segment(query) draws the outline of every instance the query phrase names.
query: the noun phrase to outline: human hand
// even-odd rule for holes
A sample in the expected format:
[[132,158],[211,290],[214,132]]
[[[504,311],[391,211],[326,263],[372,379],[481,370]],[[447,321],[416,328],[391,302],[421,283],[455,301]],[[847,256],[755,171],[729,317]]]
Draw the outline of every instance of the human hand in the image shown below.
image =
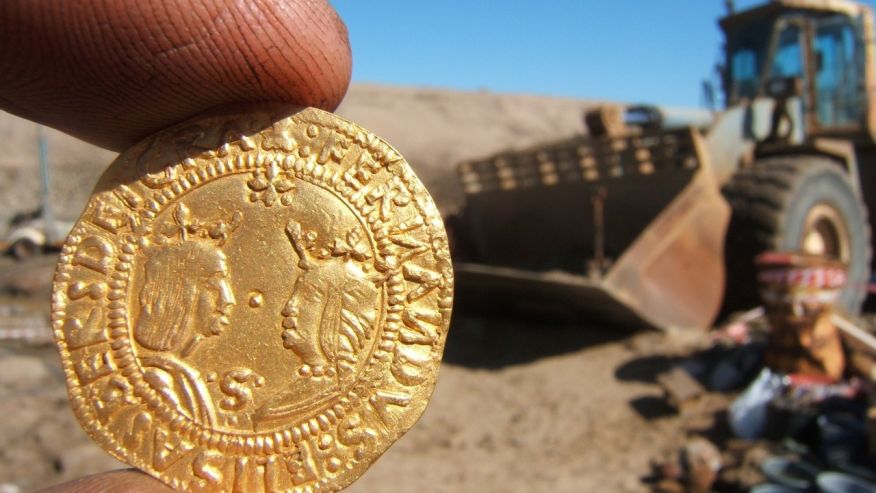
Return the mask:
[[[257,0],[246,2],[230,0],[105,0],[99,1],[9,0],[0,2],[0,108],[115,151],[121,151],[148,135],[210,109],[236,103],[282,102],[334,110],[349,87],[351,59],[346,27],[326,0]],[[172,491],[160,482],[136,470],[122,470],[91,476],[44,490],[61,493],[117,491],[143,493]]]
[[281,102],[332,110],[339,104],[349,86],[351,59],[346,27],[326,0],[260,0],[241,2],[230,0],[111,0],[97,1],[12,0],[0,2],[0,109],[63,131],[87,141],[120,152],[145,136],[210,109],[234,103]]
[[49,487],[37,493],[114,493],[118,492],[133,493],[173,493],[173,490],[159,481],[136,469],[128,469],[108,472],[85,477],[66,483]]

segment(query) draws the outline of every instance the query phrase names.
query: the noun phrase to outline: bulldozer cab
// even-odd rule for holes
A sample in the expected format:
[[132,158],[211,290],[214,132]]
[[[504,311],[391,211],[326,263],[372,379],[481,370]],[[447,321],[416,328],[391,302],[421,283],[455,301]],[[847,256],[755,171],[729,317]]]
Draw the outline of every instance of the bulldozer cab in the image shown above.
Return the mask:
[[806,136],[841,136],[850,138],[861,135],[866,128],[869,113],[868,88],[872,86],[872,15],[867,7],[849,2],[834,0],[776,0],[762,6],[723,18],[719,23],[726,36],[726,57],[722,72],[726,107],[732,107],[760,97],[782,100],[795,99],[800,106]]

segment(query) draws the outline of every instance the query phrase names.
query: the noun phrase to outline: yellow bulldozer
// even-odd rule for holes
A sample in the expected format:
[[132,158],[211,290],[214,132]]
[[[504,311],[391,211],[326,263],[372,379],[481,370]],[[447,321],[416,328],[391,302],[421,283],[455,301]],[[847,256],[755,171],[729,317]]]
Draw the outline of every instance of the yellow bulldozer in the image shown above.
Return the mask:
[[732,11],[719,21],[726,39],[723,62],[719,64],[725,110],[675,110],[649,106],[601,107],[584,115],[589,134],[458,164],[458,173],[466,204],[448,223],[454,245],[460,287],[481,289],[586,306],[591,312],[624,322],[663,327],[709,327],[726,300],[740,308],[758,303],[753,258],[765,249],[802,251],[837,258],[849,267],[848,281],[839,301],[851,313],[860,311],[870,281],[872,250],[870,217],[876,215],[876,70],[873,14],[869,7],[846,0],[776,0],[742,11]]

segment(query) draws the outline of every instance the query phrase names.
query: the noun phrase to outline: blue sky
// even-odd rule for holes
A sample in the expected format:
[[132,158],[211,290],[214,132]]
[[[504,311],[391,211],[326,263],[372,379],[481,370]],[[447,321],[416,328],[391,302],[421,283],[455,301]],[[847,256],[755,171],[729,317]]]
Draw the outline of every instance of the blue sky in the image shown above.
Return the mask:
[[[366,82],[551,95],[577,98],[692,106],[701,104],[701,81],[711,75],[720,50],[721,36],[716,20],[725,13],[724,0],[515,0],[501,1],[475,0],[375,0],[330,0],[348,25],[354,58],[353,82]],[[761,0],[736,0],[737,9],[765,2]]]

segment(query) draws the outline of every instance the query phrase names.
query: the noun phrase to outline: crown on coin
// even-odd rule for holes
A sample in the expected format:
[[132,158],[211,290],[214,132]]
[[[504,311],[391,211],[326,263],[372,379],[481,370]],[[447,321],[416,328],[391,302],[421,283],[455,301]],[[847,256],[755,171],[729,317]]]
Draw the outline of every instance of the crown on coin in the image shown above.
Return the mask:
[[208,240],[222,247],[242,222],[242,215],[241,211],[235,211],[229,219],[221,218],[210,221],[202,221],[193,217],[188,207],[180,202],[173,210],[171,223],[165,223],[157,235],[160,243],[166,243],[175,240],[180,243],[195,240]]

